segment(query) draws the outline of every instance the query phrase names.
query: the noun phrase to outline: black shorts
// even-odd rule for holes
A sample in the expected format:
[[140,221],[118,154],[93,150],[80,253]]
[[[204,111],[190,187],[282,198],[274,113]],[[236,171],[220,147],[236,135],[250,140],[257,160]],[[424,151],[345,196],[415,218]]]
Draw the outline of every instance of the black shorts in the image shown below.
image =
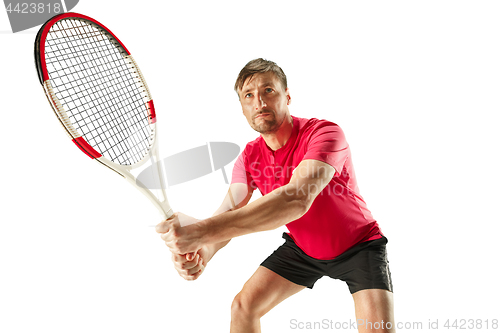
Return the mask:
[[387,238],[383,237],[379,239],[365,242],[358,244],[332,260],[321,260],[310,257],[299,248],[288,234],[284,233],[283,237],[287,241],[270,255],[261,265],[267,268],[290,281],[296,284],[302,285],[312,289],[316,281],[324,276],[328,276],[332,278],[341,280],[346,282],[352,295],[359,290],[368,289],[383,289],[393,291],[391,276],[388,263],[386,250]]

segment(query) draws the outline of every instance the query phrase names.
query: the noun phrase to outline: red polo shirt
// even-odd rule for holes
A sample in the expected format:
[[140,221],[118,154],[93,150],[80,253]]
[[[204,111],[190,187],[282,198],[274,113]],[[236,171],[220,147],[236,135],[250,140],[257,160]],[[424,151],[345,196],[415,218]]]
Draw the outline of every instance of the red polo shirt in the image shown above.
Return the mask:
[[324,120],[293,117],[293,128],[291,136],[284,146],[275,151],[269,148],[260,136],[255,140],[248,143],[234,165],[231,183],[245,183],[260,190],[263,196],[289,182],[293,171],[302,160],[310,159],[322,161],[334,167],[336,171],[334,177],[317,197],[306,214],[286,225],[292,238],[305,253],[314,258],[324,260],[333,259],[358,243],[383,237],[381,231],[359,192],[352,162],[350,150],[342,130],[337,124]]

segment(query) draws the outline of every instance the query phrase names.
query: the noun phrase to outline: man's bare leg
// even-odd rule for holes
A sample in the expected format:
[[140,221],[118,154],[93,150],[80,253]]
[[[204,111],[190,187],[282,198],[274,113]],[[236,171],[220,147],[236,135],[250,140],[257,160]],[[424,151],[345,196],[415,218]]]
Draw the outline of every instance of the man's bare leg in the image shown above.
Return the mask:
[[358,332],[363,333],[394,333],[395,331],[393,296],[392,292],[380,289],[367,289],[356,292],[352,295],[355,303],[355,310],[358,327]]
[[245,284],[240,292],[234,299],[231,309],[231,333],[254,333],[261,332],[260,325],[260,318],[278,304],[290,296],[304,289],[305,287],[291,282],[263,266],[260,266],[253,275]]

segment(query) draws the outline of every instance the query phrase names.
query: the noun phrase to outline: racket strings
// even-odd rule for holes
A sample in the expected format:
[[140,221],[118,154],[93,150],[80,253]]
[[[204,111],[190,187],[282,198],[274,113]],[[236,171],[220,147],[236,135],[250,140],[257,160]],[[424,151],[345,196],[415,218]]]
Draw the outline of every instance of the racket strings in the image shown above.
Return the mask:
[[[131,137],[133,139],[131,143],[129,143],[130,148],[135,151],[139,142],[135,141],[135,135],[129,136],[124,136],[123,131],[119,132],[115,132],[117,141],[116,142],[122,149],[117,152],[116,156],[119,160],[127,151],[124,146],[124,141]],[[112,74],[114,67],[110,67],[110,63],[111,64],[117,60],[122,60],[121,54],[118,54],[118,52],[113,53],[112,51],[116,51],[116,48],[111,47],[111,53],[106,52],[110,49],[105,50],[107,55],[111,55],[111,61],[101,61],[99,60],[106,59],[100,54],[98,59],[101,64],[106,74],[110,69]],[[123,89],[128,87],[134,84],[134,82],[130,82],[131,77],[130,74],[124,66],[124,62],[119,62],[118,65],[123,68],[117,72],[124,72],[130,75],[124,76],[128,82],[125,82],[125,84],[119,84],[118,87],[119,87],[118,91],[120,97],[125,96],[129,97],[126,90],[124,93]],[[116,102],[120,107],[122,109],[128,110],[126,119],[127,123],[130,119],[130,112],[131,108],[126,108],[131,104],[123,104],[121,97],[118,101],[116,97],[109,99],[105,100],[105,107],[109,108],[111,104],[112,105]],[[112,129],[115,129],[124,123],[118,123],[115,116],[111,119],[109,119],[113,125],[117,125]],[[91,35],[95,36],[90,28],[90,26],[86,26],[84,30],[87,35]],[[107,85],[105,80],[101,82],[101,86],[105,87]],[[117,82],[113,78],[111,82],[114,86]],[[143,106],[142,99],[141,102],[138,106]],[[105,43],[104,45],[109,47],[109,43]],[[101,47],[96,49],[100,51]],[[102,95],[101,100],[97,102],[102,102]],[[100,39],[101,41],[105,41],[104,39]],[[97,61],[93,60],[94,64]],[[130,102],[130,99],[126,100]],[[96,104],[95,107],[99,107]],[[117,112],[114,109],[113,112]],[[81,30],[81,27],[78,28]],[[129,129],[130,127],[125,128]]]
[[148,152],[154,138],[148,119],[147,97],[130,68],[119,47],[115,46],[117,42],[102,29],[87,22],[74,19],[64,19],[54,25],[47,36],[45,46],[47,70],[56,95],[65,109],[73,125],[93,148],[112,161],[124,165],[130,165],[139,162]]

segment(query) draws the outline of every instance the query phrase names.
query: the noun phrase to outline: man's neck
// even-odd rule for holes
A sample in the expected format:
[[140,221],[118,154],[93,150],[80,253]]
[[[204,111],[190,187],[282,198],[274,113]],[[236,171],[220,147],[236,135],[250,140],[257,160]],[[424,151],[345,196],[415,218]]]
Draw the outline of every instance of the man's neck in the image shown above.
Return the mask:
[[293,119],[290,115],[287,120],[286,118],[283,123],[277,131],[273,133],[267,134],[260,134],[266,143],[274,152],[284,146],[290,137],[292,133],[293,127]]

